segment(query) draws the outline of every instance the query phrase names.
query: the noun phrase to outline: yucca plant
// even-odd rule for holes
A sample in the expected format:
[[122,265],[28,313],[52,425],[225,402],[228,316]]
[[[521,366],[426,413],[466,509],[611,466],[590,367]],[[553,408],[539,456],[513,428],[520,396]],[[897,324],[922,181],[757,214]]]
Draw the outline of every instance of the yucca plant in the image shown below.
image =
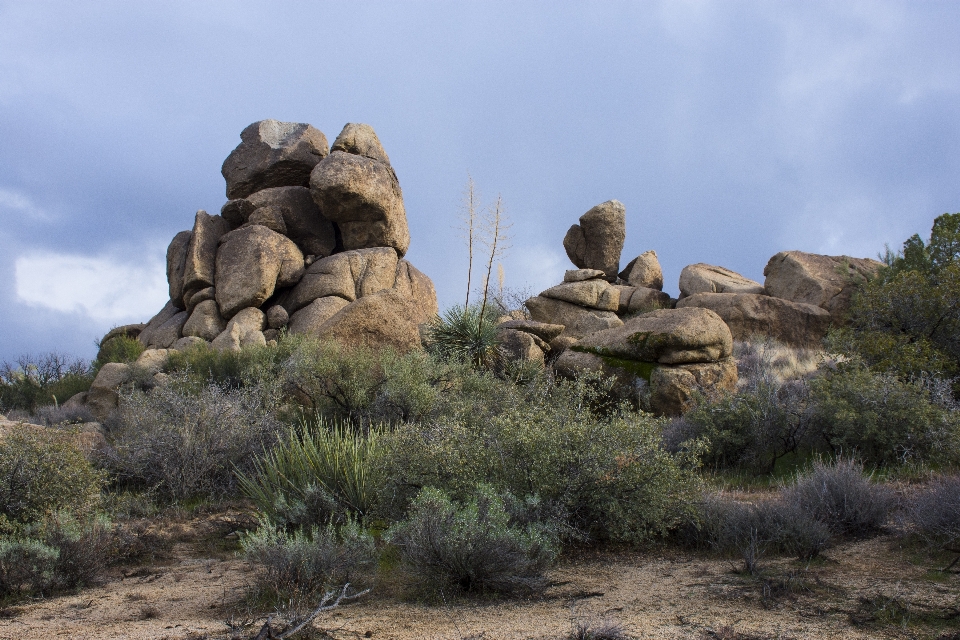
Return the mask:
[[501,364],[501,356],[497,336],[497,319],[500,311],[489,305],[484,309],[478,305],[461,306],[455,305],[433,320],[428,329],[428,350],[440,357],[470,364],[478,369],[492,370]]
[[315,422],[302,421],[299,429],[291,430],[287,438],[255,462],[251,475],[238,474],[241,487],[246,495],[252,499],[268,520],[279,526],[296,529],[326,524],[335,519],[342,520],[354,516],[362,517],[369,514],[375,504],[380,484],[377,461],[382,451],[381,438],[383,427],[372,426],[364,432],[355,431],[349,424],[329,421],[318,415]]

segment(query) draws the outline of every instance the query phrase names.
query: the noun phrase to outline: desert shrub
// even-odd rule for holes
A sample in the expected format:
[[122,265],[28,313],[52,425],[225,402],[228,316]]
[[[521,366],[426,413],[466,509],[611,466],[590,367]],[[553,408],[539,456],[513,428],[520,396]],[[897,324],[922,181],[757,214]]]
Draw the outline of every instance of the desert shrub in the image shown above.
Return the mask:
[[696,542],[721,554],[741,558],[746,572],[756,575],[761,560],[767,552],[786,553],[802,559],[813,558],[828,545],[830,538],[830,529],[810,514],[798,508],[796,504],[779,498],[768,499],[754,503],[735,500],[722,494],[709,494],[702,499],[694,536]]
[[542,528],[532,525],[522,528],[512,524],[502,499],[490,485],[480,485],[465,504],[457,504],[442,491],[430,488],[424,489],[414,499],[407,519],[388,530],[387,539],[399,547],[403,564],[424,584],[441,590],[450,589],[466,592],[489,592],[507,594],[532,591],[545,585],[544,572],[556,555],[554,542]]
[[15,427],[0,438],[0,534],[15,535],[37,525],[56,512],[82,514],[94,511],[99,503],[104,474],[95,470],[67,434],[55,430]]
[[243,536],[242,546],[245,557],[258,568],[258,586],[268,594],[281,599],[320,593],[332,587],[355,581],[375,565],[376,557],[374,539],[353,520],[349,520],[340,526],[310,527],[291,532],[280,530],[265,522],[256,530]]
[[85,405],[68,406],[49,405],[38,408],[35,417],[36,423],[51,426],[68,425],[96,421],[96,418],[90,409]]
[[831,347],[860,356],[872,369],[897,375],[905,379],[925,374],[950,377],[960,372],[960,214],[945,214],[934,219],[929,241],[925,243],[917,234],[909,238],[899,253],[886,252],[887,267],[854,298],[850,316],[850,328],[831,335]]
[[855,363],[849,363],[827,371],[811,381],[813,409],[810,446],[836,454],[856,455],[868,464],[882,465],[911,461],[952,462],[960,455],[960,414],[932,401],[927,387],[921,381],[907,382],[890,373],[876,373]]
[[876,531],[885,525],[895,504],[895,496],[887,487],[873,482],[872,475],[865,473],[862,464],[851,459],[838,458],[829,461],[817,460],[810,471],[798,474],[792,484],[784,489],[783,496],[786,501],[817,520],[826,524],[833,533],[838,535],[861,534]]
[[931,545],[955,545],[960,539],[960,476],[953,475],[939,478],[914,494],[903,506],[906,521],[912,526],[912,532]]
[[39,406],[63,402],[74,395],[88,390],[93,380],[89,365],[84,360],[74,360],[62,354],[52,352],[36,358],[25,356],[19,357],[16,363],[3,362],[0,366],[0,411],[21,410],[33,415]]
[[564,640],[628,640],[630,637],[624,629],[623,626],[618,623],[607,620],[593,623],[584,622],[582,621],[574,623],[570,632],[565,636]]
[[475,304],[466,306],[455,305],[446,310],[429,324],[426,333],[427,348],[439,357],[469,364],[478,369],[495,370],[500,366],[503,360],[498,344],[497,320],[503,311],[497,306],[492,304],[484,306]]
[[394,518],[400,515],[419,487],[435,487],[461,502],[468,500],[478,483],[488,483],[501,492],[519,496],[538,495],[546,511],[556,514],[568,532],[579,531],[586,536],[637,543],[665,533],[682,521],[698,483],[693,467],[693,454],[670,455],[659,446],[663,421],[647,414],[618,410],[599,415],[590,408],[606,395],[604,389],[593,384],[598,381],[584,378],[576,381],[552,383],[546,380],[524,387],[496,386],[497,395],[488,395],[484,406],[470,412],[455,412],[420,425],[408,425],[385,435],[384,475],[386,479],[384,506]]
[[756,472],[771,472],[781,458],[796,452],[804,445],[810,426],[810,390],[806,377],[815,367],[816,357],[808,351],[791,349],[772,340],[759,338],[751,343],[737,343],[736,352],[741,379],[736,393],[705,398],[683,417],[673,420],[664,431],[664,444],[672,451],[683,450],[688,442],[704,441],[703,464],[716,469],[741,468]]
[[308,528],[350,516],[363,516],[372,512],[382,484],[379,461],[382,454],[381,428],[370,428],[363,432],[354,430],[342,422],[329,422],[318,416],[314,422],[301,424],[299,432],[294,431],[256,461],[250,474],[239,476],[245,494],[252,499],[270,522],[287,530]]
[[282,430],[261,390],[256,387],[227,388],[211,382],[197,392],[181,379],[155,388],[148,393],[133,390],[122,393],[119,405],[119,420],[111,426],[111,446],[105,455],[104,464],[123,483],[152,489],[162,499],[181,501],[196,497],[222,497],[235,492],[237,485],[234,469],[247,473],[253,472],[253,460],[276,442]]
[[0,597],[24,594],[45,594],[90,583],[105,569],[108,531],[96,517],[104,475],[95,470],[73,442],[69,434],[54,430],[20,427],[7,432],[0,440]]
[[106,363],[134,363],[147,347],[137,339],[126,335],[118,335],[105,342],[98,344],[98,354],[92,365],[94,372],[98,372]]
[[174,375],[178,374],[196,390],[202,389],[211,383],[223,388],[235,389],[250,387],[266,392],[280,394],[274,385],[278,385],[283,376],[286,361],[297,348],[301,339],[296,336],[284,335],[277,346],[247,346],[237,351],[212,349],[205,345],[195,345],[185,350],[171,352],[164,369]]
[[19,595],[25,593],[44,592],[52,579],[58,556],[58,550],[45,544],[40,540],[29,538],[0,537],[0,596]]
[[436,404],[440,386],[449,375],[449,368],[441,366],[422,352],[400,354],[390,348],[376,349],[364,346],[346,347],[336,342],[304,338],[285,363],[285,384],[308,407],[327,416],[347,418],[357,424],[364,422],[419,420],[432,411]]
[[101,575],[112,559],[111,555],[114,545],[113,537],[107,522],[103,519],[87,517],[79,519],[67,513],[55,514],[46,528],[42,539],[44,544],[58,553],[46,586],[46,591],[57,591],[68,590],[94,583]]

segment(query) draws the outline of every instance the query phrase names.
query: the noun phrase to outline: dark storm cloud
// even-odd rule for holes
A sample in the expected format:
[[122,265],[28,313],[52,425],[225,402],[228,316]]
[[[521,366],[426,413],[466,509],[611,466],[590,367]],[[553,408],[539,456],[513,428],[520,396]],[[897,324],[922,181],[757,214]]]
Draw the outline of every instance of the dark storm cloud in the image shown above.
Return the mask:
[[649,248],[658,250],[671,290],[683,265],[694,262],[718,263],[760,280],[767,258],[783,248],[869,256],[917,231],[926,235],[934,215],[960,209],[960,49],[950,45],[960,24],[960,6],[950,3],[427,3],[81,3],[35,1],[0,6],[0,358],[57,348],[90,357],[94,338],[116,323],[146,319],[163,304],[162,253],[173,233],[190,226],[195,209],[217,210],[225,198],[219,167],[248,123],[267,117],[312,123],[333,139],[346,121],[367,122],[376,128],[402,182],[413,240],[409,258],[436,281],[442,307],[462,298],[466,263],[455,227],[460,195],[470,171],[488,201],[501,193],[514,223],[513,249],[504,262],[508,284],[541,288],[558,280],[567,263],[560,242],[567,227],[592,205],[616,197],[628,207],[628,237],[623,261]]

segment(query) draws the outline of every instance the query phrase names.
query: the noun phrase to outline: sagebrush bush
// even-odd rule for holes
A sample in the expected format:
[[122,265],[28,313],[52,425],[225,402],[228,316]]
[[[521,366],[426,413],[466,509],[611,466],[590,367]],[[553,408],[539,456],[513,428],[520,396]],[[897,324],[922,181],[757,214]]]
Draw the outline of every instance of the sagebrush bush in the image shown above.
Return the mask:
[[547,511],[557,514],[568,532],[576,530],[589,537],[637,543],[665,533],[684,519],[698,485],[692,454],[672,456],[660,447],[662,421],[647,414],[616,410],[597,415],[592,408],[605,393],[588,379],[584,379],[554,383],[547,380],[520,388],[508,384],[497,388],[496,400],[469,413],[458,413],[422,424],[405,426],[385,435],[385,507],[391,516],[398,518],[418,487],[433,487],[444,491],[456,500],[465,502],[479,483],[489,483],[498,491],[518,496],[538,495]]
[[184,381],[199,390],[212,383],[223,388],[236,389],[250,387],[279,396],[279,385],[287,368],[285,363],[299,343],[298,337],[284,336],[276,346],[247,346],[237,351],[212,349],[204,345],[195,345],[181,351],[171,351],[164,369],[174,375],[179,374]]
[[36,539],[11,537],[0,537],[0,596],[20,595],[26,593],[43,593],[52,579],[58,556],[58,550]]
[[374,427],[361,431],[341,422],[324,420],[320,415],[315,420],[301,423],[299,431],[290,431],[285,438],[256,461],[250,474],[240,476],[241,488],[255,502],[258,508],[274,525],[286,528],[308,528],[350,516],[362,517],[371,513],[380,495],[383,483],[381,464],[382,451],[381,438],[382,428]]
[[916,492],[904,505],[903,509],[906,521],[911,525],[911,532],[930,545],[948,545],[957,546],[960,542],[960,475],[939,477],[922,489]]
[[695,542],[722,554],[739,558],[743,561],[745,571],[754,574],[758,572],[760,560],[769,552],[786,553],[805,560],[815,557],[830,543],[830,530],[826,525],[791,502],[776,498],[753,502],[739,501],[721,493],[707,495],[702,499],[694,537]]
[[354,583],[375,566],[376,552],[373,537],[363,530],[356,521],[351,519],[339,526],[309,527],[291,532],[279,530],[272,524],[264,522],[256,531],[246,534],[241,541],[245,558],[256,566],[259,586],[270,596],[283,599],[322,593],[326,590],[349,582]]
[[448,378],[457,374],[421,351],[401,354],[390,348],[376,349],[363,346],[347,348],[336,342],[301,338],[284,365],[284,386],[311,410],[330,416],[348,419],[358,424],[365,422],[392,422],[424,419],[436,408],[439,395]]
[[413,501],[407,519],[394,525],[387,533],[387,539],[398,547],[405,566],[426,585],[441,590],[511,594],[533,591],[545,585],[545,572],[556,556],[555,542],[546,530],[535,525],[523,527],[513,524],[500,495],[490,485],[480,485],[465,504],[454,503],[443,491],[431,488],[423,489]]
[[207,384],[198,392],[189,385],[173,380],[148,392],[133,390],[120,394],[119,420],[111,426],[110,437],[112,442],[104,457],[104,463],[121,482],[150,489],[163,499],[181,501],[197,497],[221,497],[237,493],[235,470],[250,474],[255,459],[275,443],[284,429],[275,416],[268,394],[256,387],[226,388],[214,383]]
[[20,426],[8,430],[0,439],[0,597],[28,594],[43,595],[88,584],[98,577],[106,566],[109,532],[97,516],[105,479],[103,473],[96,471],[77,446],[72,433],[54,429]]
[[21,426],[10,429],[0,440],[0,534],[18,535],[29,528],[35,528],[56,512],[65,512],[76,515],[93,513],[99,504],[104,478],[102,473],[95,470],[69,434],[58,430]]
[[[854,455],[871,465],[889,465],[907,462],[954,464],[960,461],[960,415],[947,382],[940,378],[923,376],[906,381],[890,373],[875,373],[856,358],[837,363],[803,350],[789,350],[767,339],[753,343],[737,343],[738,367],[743,374],[736,392],[704,399],[687,414],[670,422],[664,432],[664,444],[670,451],[683,451],[689,443],[704,441],[703,464],[716,469],[742,469],[757,473],[771,473],[785,455],[801,459],[815,454]],[[815,361],[822,363],[819,369],[812,368]]]
[[798,474],[793,483],[783,490],[783,499],[827,526],[834,534],[843,535],[871,533],[882,528],[887,522],[896,502],[896,497],[888,487],[874,482],[871,474],[864,472],[863,464],[851,459],[838,458],[826,461],[817,460],[810,471]]

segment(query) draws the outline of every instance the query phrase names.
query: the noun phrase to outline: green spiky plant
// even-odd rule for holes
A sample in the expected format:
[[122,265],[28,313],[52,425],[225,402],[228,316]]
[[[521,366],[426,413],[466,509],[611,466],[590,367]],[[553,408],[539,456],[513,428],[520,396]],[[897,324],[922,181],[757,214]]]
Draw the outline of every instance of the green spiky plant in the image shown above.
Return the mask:
[[368,515],[375,505],[380,484],[377,460],[382,451],[381,436],[382,428],[372,426],[363,433],[353,430],[348,423],[329,421],[318,415],[314,423],[302,422],[299,430],[292,430],[284,440],[255,462],[252,474],[239,474],[239,482],[244,493],[254,501],[270,522],[291,529],[323,525],[332,520]]

